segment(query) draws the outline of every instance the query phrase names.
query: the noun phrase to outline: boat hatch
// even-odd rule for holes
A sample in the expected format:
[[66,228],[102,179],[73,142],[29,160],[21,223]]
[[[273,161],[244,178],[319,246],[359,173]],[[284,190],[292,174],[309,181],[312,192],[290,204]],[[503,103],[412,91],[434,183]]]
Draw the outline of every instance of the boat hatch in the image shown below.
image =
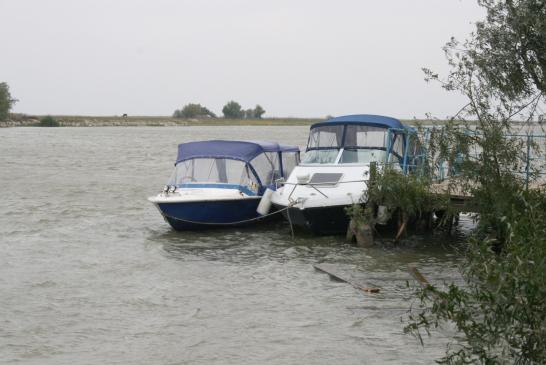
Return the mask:
[[313,174],[309,182],[309,184],[316,185],[336,185],[340,180],[343,174],[341,173],[316,173],[314,174]]

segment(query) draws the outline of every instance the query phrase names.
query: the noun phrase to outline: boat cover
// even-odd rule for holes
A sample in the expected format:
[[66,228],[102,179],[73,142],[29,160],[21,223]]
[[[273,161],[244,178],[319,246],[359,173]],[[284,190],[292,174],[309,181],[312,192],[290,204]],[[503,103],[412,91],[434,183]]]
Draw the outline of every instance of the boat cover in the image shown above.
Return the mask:
[[363,124],[381,127],[400,129],[407,129],[399,120],[391,117],[383,116],[379,115],[363,114],[357,115],[350,115],[333,118],[320,123],[312,124],[311,129],[316,127],[339,124]]
[[178,154],[176,164],[183,161],[196,158],[225,158],[249,162],[262,153],[267,152],[300,152],[297,146],[279,144],[275,142],[261,141],[237,141],[215,140],[209,141],[202,141],[183,143],[178,146]]

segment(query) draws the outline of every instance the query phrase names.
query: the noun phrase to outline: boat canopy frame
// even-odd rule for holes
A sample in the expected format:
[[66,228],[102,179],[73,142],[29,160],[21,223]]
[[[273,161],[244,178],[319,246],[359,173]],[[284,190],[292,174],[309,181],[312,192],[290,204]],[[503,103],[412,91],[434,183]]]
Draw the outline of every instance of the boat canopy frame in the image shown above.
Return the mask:
[[278,157],[279,171],[280,176],[284,178],[283,153],[296,153],[296,164],[299,163],[300,153],[299,147],[291,145],[287,145],[266,141],[241,141],[219,140],[210,140],[208,141],[199,141],[183,143],[178,145],[178,153],[175,166],[182,162],[197,159],[225,159],[241,161],[250,170],[259,186],[259,191],[266,190],[264,189],[272,184],[263,183],[260,176],[252,164],[253,160],[262,154],[269,160],[267,153],[276,153]]
[[[380,150],[386,152],[386,164],[392,163],[391,159],[391,155],[396,156],[403,171],[406,174],[417,167],[419,160],[424,158],[422,151],[418,154],[411,154],[410,149],[414,142],[418,144],[416,148],[420,148],[417,131],[413,128],[404,125],[397,119],[384,116],[368,114],[360,114],[358,115],[351,115],[333,118],[323,122],[316,123],[311,126],[306,151],[316,150],[347,149]],[[384,129],[387,135],[386,146],[370,146],[346,145],[347,135],[347,130],[350,125],[366,126]],[[317,128],[326,126],[339,126],[343,128],[340,141],[336,147],[329,146],[323,147],[310,147],[312,131]],[[394,149],[397,138],[401,138],[402,144],[402,155]]]

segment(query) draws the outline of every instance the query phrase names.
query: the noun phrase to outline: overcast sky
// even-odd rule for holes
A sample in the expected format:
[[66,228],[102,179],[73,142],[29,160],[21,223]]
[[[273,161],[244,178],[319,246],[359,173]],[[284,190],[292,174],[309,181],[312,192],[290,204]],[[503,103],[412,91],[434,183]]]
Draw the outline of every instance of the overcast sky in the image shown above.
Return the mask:
[[455,113],[464,101],[460,96],[446,93],[438,86],[424,83],[421,68],[426,66],[443,73],[448,67],[441,47],[453,36],[463,39],[474,29],[473,23],[484,15],[474,0],[345,0],[329,1],[307,0],[192,0],[0,0],[0,80],[8,83],[13,96],[20,100],[13,111],[34,114],[105,115],[168,115],[186,103],[197,102],[220,114],[223,105],[230,100],[237,100],[245,109],[260,104],[266,109],[266,116],[319,117],[357,113],[382,114],[402,118],[423,117],[427,111],[440,118]]

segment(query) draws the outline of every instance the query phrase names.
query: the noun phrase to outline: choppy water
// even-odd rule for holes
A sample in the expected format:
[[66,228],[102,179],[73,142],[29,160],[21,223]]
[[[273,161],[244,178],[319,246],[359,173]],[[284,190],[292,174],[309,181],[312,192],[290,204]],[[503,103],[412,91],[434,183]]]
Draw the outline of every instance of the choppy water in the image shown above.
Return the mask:
[[[319,237],[300,236],[291,241],[289,227],[282,223],[254,228],[195,233],[173,232],[146,198],[160,190],[170,173],[179,142],[215,138],[279,140],[304,146],[308,127],[224,127],[102,128],[24,128],[0,129],[0,184],[2,191],[0,210],[0,363],[61,364],[358,364],[374,363],[428,364],[443,353],[450,332],[436,331],[423,349],[413,337],[403,334],[401,319],[412,301],[412,290],[406,287],[407,264],[415,264],[430,280],[439,281],[456,276],[457,253],[447,246],[445,237],[412,237],[402,245],[364,250],[344,243],[343,237]],[[345,283],[334,282],[311,266],[321,262],[338,264],[339,270],[382,287],[380,294],[363,294]]]

